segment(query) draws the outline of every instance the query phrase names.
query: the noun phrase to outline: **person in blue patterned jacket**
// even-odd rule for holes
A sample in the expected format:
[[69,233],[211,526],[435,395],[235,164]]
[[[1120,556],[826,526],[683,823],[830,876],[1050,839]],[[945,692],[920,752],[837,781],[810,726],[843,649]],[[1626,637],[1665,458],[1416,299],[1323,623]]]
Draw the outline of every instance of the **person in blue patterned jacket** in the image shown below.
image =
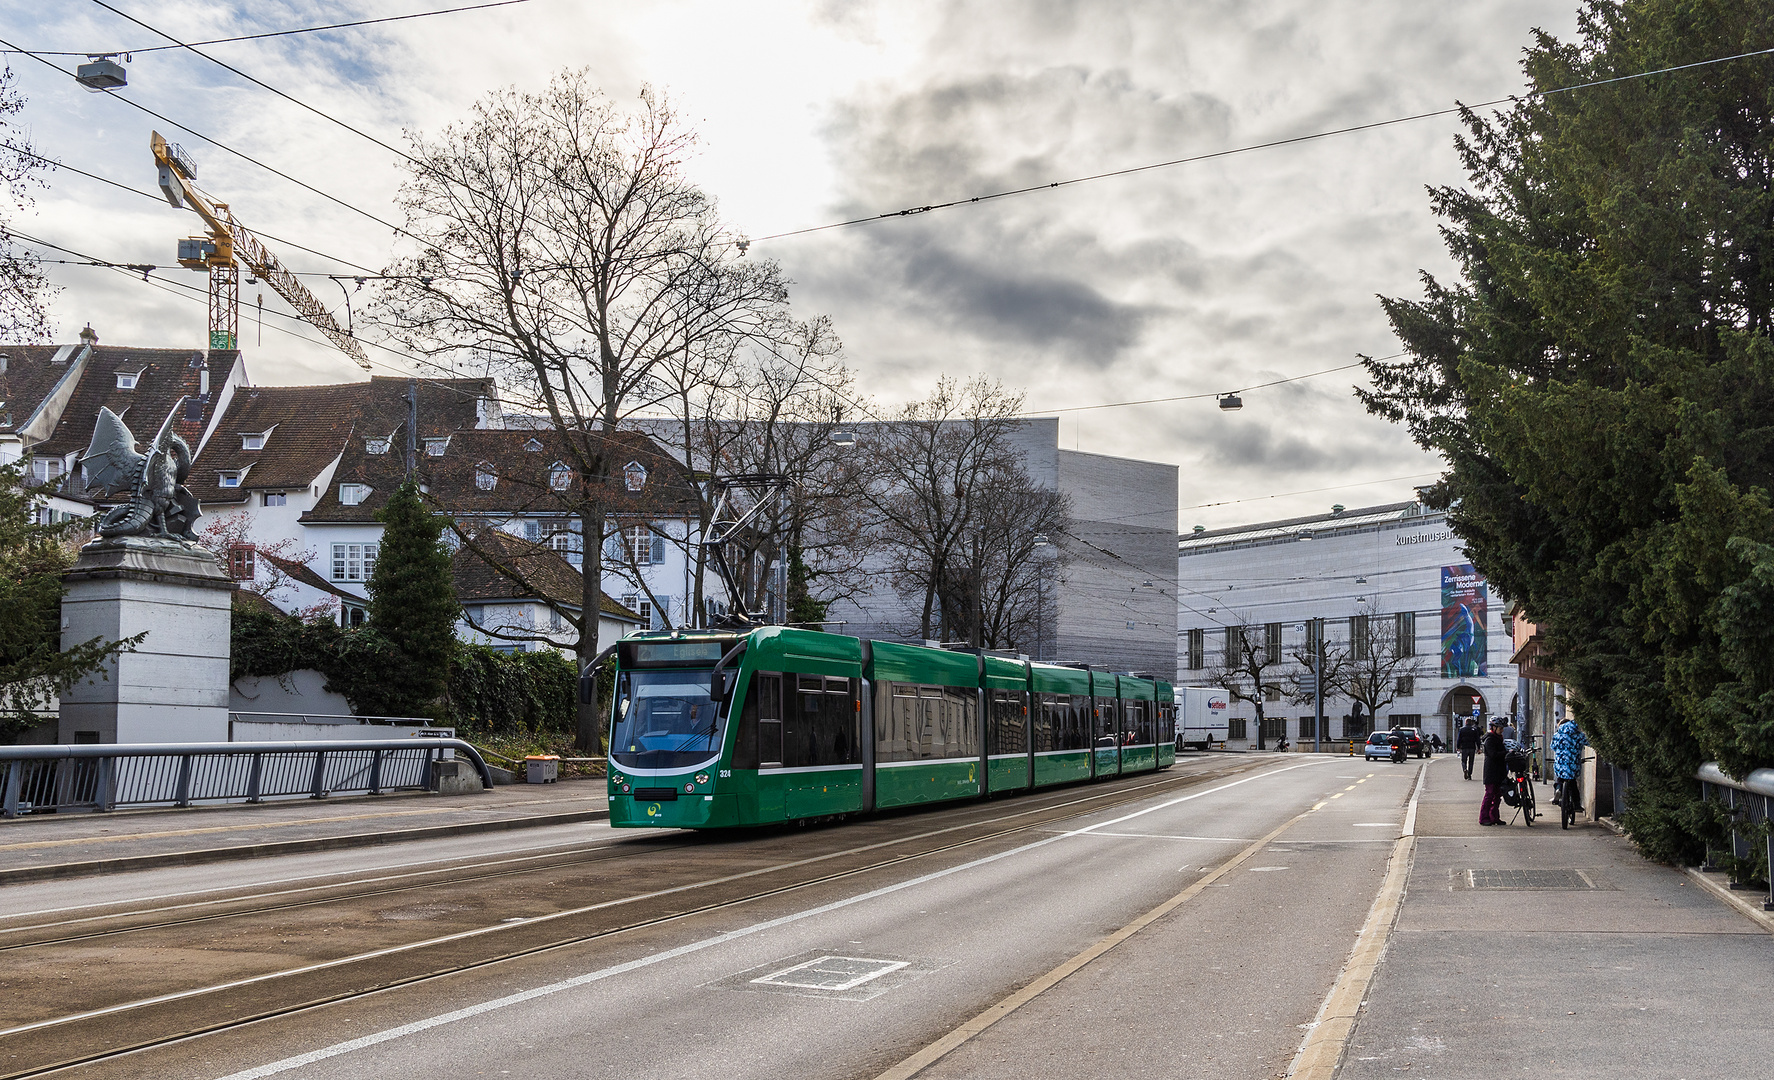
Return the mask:
[[1568,798],[1578,801],[1574,811],[1582,811],[1580,795],[1580,776],[1582,761],[1582,752],[1588,745],[1586,737],[1578,728],[1574,721],[1567,718],[1557,728],[1551,741],[1554,758],[1554,771],[1561,790],[1558,799]]

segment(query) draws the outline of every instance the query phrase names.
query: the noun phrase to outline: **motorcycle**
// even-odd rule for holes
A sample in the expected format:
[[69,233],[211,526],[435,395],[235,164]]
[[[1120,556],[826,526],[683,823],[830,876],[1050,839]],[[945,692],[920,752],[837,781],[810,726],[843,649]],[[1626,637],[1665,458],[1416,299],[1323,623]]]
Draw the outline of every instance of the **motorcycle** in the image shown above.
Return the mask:
[[1394,764],[1403,764],[1406,760],[1406,749],[1403,738],[1394,738],[1391,743],[1391,759]]

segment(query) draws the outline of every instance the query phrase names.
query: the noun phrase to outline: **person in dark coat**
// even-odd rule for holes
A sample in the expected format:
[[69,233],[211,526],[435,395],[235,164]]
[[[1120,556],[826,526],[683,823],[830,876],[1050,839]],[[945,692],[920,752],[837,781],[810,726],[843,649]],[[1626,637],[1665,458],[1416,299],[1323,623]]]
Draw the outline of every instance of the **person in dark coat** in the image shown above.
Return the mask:
[[1504,739],[1497,723],[1493,722],[1483,741],[1483,751],[1484,759],[1482,776],[1484,787],[1479,823],[1484,826],[1501,824],[1499,808],[1504,786],[1508,781],[1507,752]]
[[1474,761],[1481,739],[1481,734],[1473,720],[1469,718],[1456,734],[1455,745],[1460,754],[1465,780],[1471,780]]

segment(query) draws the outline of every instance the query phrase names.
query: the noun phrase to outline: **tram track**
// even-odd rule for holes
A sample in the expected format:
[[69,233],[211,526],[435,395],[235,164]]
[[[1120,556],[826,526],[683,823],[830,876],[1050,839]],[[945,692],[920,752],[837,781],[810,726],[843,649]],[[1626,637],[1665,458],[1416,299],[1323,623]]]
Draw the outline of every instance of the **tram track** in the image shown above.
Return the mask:
[[[570,947],[604,940],[872,873],[1050,826],[1056,821],[1135,802],[1166,791],[1222,779],[1258,768],[1260,761],[1164,775],[1123,787],[1062,790],[1052,795],[1082,795],[985,818],[658,889],[635,893],[542,915],[476,926],[459,932],[336,957],[320,962],[108,1005],[0,1030],[0,1080],[47,1075],[330,1005]],[[596,922],[598,914],[637,904],[724,886],[913,843],[926,842],[959,832],[976,833],[915,850],[637,919],[607,923]],[[170,929],[295,907],[351,903],[375,896],[444,886],[444,881],[304,901],[265,909],[213,914],[156,924]],[[112,935],[134,933],[146,927],[129,927],[17,944],[9,949],[16,957],[58,943],[89,943]],[[368,965],[378,969],[372,982],[339,978]],[[553,866],[504,871],[487,877],[512,877],[560,869]],[[220,1017],[203,1006],[225,995],[229,1006]],[[505,945],[490,952],[470,948],[488,939]],[[120,1031],[147,1032],[120,1045],[115,1036]],[[578,920],[592,920],[594,925],[558,934]],[[633,855],[658,854],[665,844]],[[875,820],[876,824],[904,821],[900,817]]]

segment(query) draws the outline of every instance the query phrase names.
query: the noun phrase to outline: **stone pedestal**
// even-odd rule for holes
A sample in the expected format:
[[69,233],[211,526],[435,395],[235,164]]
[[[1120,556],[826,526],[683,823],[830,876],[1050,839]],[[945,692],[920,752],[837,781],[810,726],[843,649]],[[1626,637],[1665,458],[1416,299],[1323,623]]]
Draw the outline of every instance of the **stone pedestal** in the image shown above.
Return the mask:
[[228,740],[231,601],[235,585],[214,555],[198,546],[177,541],[129,537],[97,540],[85,546],[65,579],[61,634],[64,648],[97,638],[115,642],[146,632],[134,651],[117,654],[104,671],[70,688],[61,698],[59,743],[223,742]]

